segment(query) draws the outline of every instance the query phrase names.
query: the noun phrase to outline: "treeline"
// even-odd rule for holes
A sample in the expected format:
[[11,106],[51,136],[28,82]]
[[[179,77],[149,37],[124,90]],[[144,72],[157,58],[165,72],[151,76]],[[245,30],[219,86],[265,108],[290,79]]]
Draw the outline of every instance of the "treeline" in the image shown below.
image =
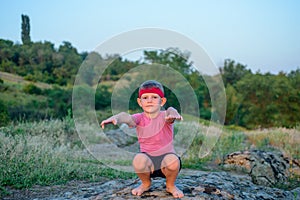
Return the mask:
[[249,128],[268,127],[294,127],[299,126],[300,120],[300,68],[287,74],[282,72],[276,75],[269,73],[263,74],[259,72],[253,73],[244,66],[235,62],[230,60],[226,60],[224,66],[221,70],[224,83],[226,88],[227,102],[226,124],[233,124]]
[[[124,59],[117,55],[109,55],[105,57],[94,52],[86,52],[80,53],[69,42],[65,42],[57,48],[50,42],[29,42],[25,44],[15,44],[11,41],[0,39],[0,71],[21,75],[25,80],[32,81],[32,84],[24,85],[20,88],[0,79],[0,126],[6,124],[11,121],[20,119],[27,120],[35,120],[49,118],[60,118],[65,116],[71,111],[72,103],[72,88],[75,78],[80,66],[85,63],[87,58],[93,55],[99,60],[98,65],[109,65],[102,76],[100,83],[117,81],[120,77],[131,69],[144,63],[159,63],[171,67],[182,74],[190,83],[198,99],[201,118],[209,120],[212,114],[210,94],[202,75],[192,68],[192,63],[189,59],[189,53],[174,49],[163,51],[144,51],[143,61],[131,61]],[[232,60],[225,60],[223,65],[220,69],[226,91],[227,109],[225,124],[242,126],[247,128],[270,127],[294,127],[300,124],[300,69],[286,73],[280,73],[276,75],[268,73],[264,74],[258,72],[252,73],[247,67]],[[99,84],[95,97],[95,108],[99,111],[109,112],[111,95],[113,84]],[[180,109],[180,106],[174,94],[166,88],[169,104]],[[42,82],[52,84],[52,88],[40,88],[34,82]],[[130,109],[138,109],[135,102],[136,94],[132,94],[130,105]],[[92,67],[88,73],[87,79],[95,75]],[[96,84],[98,80],[91,80],[89,84]]]
[[65,85],[69,84],[73,84],[72,81],[80,65],[84,59],[87,53],[83,53],[79,54],[75,48],[69,42],[65,42],[56,50],[53,43],[47,42],[39,42],[31,43],[23,45],[19,44],[15,44],[11,41],[7,40],[0,40],[0,70],[3,71],[19,75],[24,77],[24,79],[32,81],[40,81],[45,82],[51,84]]

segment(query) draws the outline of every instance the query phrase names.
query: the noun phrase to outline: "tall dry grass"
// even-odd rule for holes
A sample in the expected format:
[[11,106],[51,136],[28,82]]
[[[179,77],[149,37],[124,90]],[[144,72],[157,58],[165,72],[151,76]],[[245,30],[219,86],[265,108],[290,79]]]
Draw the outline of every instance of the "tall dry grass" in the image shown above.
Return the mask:
[[108,168],[95,159],[89,154],[81,154],[84,149],[76,132],[72,120],[68,119],[62,120],[53,120],[37,122],[16,123],[9,126],[0,128],[0,196],[5,194],[5,188],[9,186],[16,188],[28,188],[34,185],[46,185],[61,184],[71,180],[81,180],[96,181],[104,178],[110,178],[121,177],[125,178],[132,177],[132,174],[117,171]]
[[258,130],[249,131],[245,132],[248,142],[253,146],[251,147],[264,150],[277,150],[282,152],[285,156],[290,157],[296,159],[300,159],[300,132],[299,128],[290,129],[282,128],[274,128],[270,129]]

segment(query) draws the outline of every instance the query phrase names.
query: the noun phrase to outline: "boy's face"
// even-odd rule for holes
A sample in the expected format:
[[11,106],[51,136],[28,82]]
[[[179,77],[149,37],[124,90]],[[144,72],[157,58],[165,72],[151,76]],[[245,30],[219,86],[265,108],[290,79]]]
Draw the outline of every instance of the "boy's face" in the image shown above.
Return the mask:
[[141,97],[137,99],[138,104],[141,106],[144,111],[144,112],[151,113],[155,113],[160,111],[161,106],[162,106],[166,103],[166,99],[165,97],[161,98],[158,94],[154,93],[144,93]]

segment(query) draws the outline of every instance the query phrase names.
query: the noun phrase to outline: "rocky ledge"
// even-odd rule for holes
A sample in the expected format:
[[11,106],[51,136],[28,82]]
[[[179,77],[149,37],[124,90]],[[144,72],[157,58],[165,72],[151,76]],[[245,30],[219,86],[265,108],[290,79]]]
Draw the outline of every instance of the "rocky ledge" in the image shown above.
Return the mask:
[[[281,189],[264,186],[260,186],[253,183],[250,176],[245,175],[241,175],[225,172],[210,172],[190,171],[182,170],[182,171],[176,182],[177,186],[184,191],[185,196],[181,199],[241,199],[264,199],[273,200],[282,199],[286,200],[293,199],[300,199],[300,187],[297,188],[290,191],[286,191]],[[104,200],[113,199],[117,200],[126,199],[151,199],[155,200],[162,199],[173,199],[173,197],[165,191],[165,179],[158,178],[153,180],[151,189],[140,197],[133,196],[131,193],[132,188],[137,187],[140,183],[138,179],[133,179],[125,180],[119,179],[111,180],[95,183],[73,183],[66,186],[46,187],[46,192],[41,189],[34,188],[29,191],[14,193],[10,196],[3,199],[6,200],[20,199],[51,200],[64,200],[68,199],[79,200]]]
[[226,156],[223,162],[223,168],[241,172],[248,174],[251,178],[252,182],[258,184],[258,185],[273,186],[277,184],[285,184],[288,178],[292,176],[300,177],[300,161],[295,159],[284,156],[282,152],[270,152],[255,150],[248,151],[240,151],[231,153]]

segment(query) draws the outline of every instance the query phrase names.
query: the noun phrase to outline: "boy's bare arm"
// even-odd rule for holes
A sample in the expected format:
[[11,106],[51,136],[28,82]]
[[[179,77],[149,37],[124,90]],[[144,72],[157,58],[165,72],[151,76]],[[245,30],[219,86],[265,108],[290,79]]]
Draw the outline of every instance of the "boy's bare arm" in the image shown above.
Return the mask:
[[172,123],[176,120],[183,120],[183,118],[178,112],[175,108],[171,107],[169,107],[166,111],[166,122],[171,123]]
[[103,128],[104,130],[105,124],[107,124],[111,123],[115,125],[124,123],[131,127],[135,126],[136,125],[131,115],[127,113],[123,112],[120,113],[115,115],[110,117],[110,118],[107,119],[102,121],[101,124],[102,130]]

